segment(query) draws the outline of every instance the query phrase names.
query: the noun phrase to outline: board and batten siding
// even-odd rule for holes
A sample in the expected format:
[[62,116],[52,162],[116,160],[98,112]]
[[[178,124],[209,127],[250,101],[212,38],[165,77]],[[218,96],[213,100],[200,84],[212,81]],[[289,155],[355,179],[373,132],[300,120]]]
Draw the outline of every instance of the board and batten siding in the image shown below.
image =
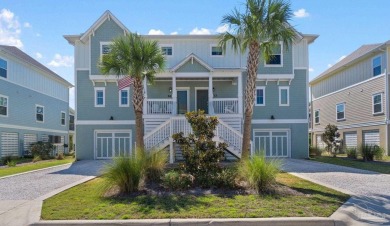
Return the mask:
[[74,55],[75,53],[75,68],[78,69],[89,69],[90,65],[90,50],[89,41],[85,43],[79,42],[81,41],[76,41],[75,46]]
[[[347,128],[352,125],[371,122],[384,122],[386,117],[386,109],[385,105],[386,101],[385,88],[385,76],[382,75],[363,83],[326,96],[324,96],[318,99],[313,99],[312,108],[313,115],[316,110],[320,109],[320,124],[315,124],[313,119],[313,131],[323,131],[327,124],[332,124],[336,125],[340,128]],[[372,96],[377,93],[383,93],[382,98],[382,102],[383,114],[375,115],[373,113],[373,107]],[[339,121],[336,120],[336,104],[340,103],[345,103],[345,120]]]
[[369,55],[368,57],[352,66],[334,74],[330,77],[311,85],[311,90],[313,98],[318,98],[322,96],[363,81],[372,78],[373,76],[372,59],[377,56],[381,56],[382,64],[382,73],[385,71],[387,59],[386,58],[386,52],[381,52],[383,53]]
[[42,71],[28,64],[22,62],[16,58],[9,55],[0,54],[0,58],[1,58],[7,61],[7,79],[0,78],[0,81],[4,80],[9,82],[47,95],[64,101],[68,102],[69,94],[69,90],[68,86],[57,81],[49,75]]
[[308,44],[306,39],[302,39],[300,42],[294,43],[293,48],[293,54],[294,68],[307,68],[309,67],[308,58]]

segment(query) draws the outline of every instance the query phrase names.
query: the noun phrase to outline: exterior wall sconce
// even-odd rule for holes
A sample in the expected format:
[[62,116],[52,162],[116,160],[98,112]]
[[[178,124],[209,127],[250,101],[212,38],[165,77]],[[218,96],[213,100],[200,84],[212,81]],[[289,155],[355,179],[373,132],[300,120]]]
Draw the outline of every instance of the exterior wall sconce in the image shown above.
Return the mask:
[[114,117],[112,115],[109,120],[114,120]]
[[172,87],[169,87],[169,93],[172,93]]
[[274,115],[271,115],[270,119],[273,120],[275,119]]

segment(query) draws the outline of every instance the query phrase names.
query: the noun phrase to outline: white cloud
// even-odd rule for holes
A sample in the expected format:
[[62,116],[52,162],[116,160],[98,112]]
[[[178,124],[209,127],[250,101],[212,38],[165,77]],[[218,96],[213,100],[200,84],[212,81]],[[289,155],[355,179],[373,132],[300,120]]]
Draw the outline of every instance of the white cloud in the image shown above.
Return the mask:
[[310,67],[309,70],[309,72],[314,72],[314,69]]
[[295,13],[293,13],[295,17],[300,18],[309,17],[310,15],[307,11],[306,13],[306,9],[302,9],[304,8],[300,9],[296,11],[293,12]]
[[30,28],[33,26],[28,22],[26,22],[22,25],[26,28]]
[[164,35],[164,32],[160,30],[151,29],[150,31],[149,29],[148,35]]
[[41,59],[43,56],[41,53],[37,52],[36,51],[35,56],[37,59]]
[[341,56],[337,61],[338,62],[342,60],[347,56],[345,55]]
[[0,14],[0,44],[15,46],[19,48],[23,48],[23,44],[20,38],[21,31],[20,24],[17,17],[14,14],[14,13],[7,9],[1,9]]
[[228,32],[229,26],[228,24],[225,24],[220,26],[216,29],[217,34],[218,33],[225,33],[227,30]]
[[176,30],[175,32],[171,32],[170,35],[178,35],[178,32]]
[[59,53],[55,54],[54,59],[48,63],[49,66],[56,67],[72,67],[74,60],[73,56],[60,56],[62,55],[58,54]]
[[198,29],[198,27],[195,28],[188,34],[193,35],[206,35],[211,34],[210,30],[205,28],[202,28]]

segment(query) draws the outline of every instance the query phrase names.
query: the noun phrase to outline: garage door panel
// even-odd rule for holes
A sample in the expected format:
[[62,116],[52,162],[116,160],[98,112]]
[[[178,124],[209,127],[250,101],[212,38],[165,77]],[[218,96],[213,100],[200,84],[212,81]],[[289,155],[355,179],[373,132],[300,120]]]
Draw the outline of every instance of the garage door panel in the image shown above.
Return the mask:
[[379,131],[364,131],[363,134],[363,139],[364,145],[380,145],[380,136]]
[[114,131],[110,132],[102,131],[95,131],[95,159],[110,159],[116,157],[127,155],[131,155],[132,150],[131,139],[131,131],[121,132],[123,131]]
[[2,132],[1,135],[1,147],[2,151],[1,153],[1,157],[10,156],[18,156],[19,154],[19,135],[18,133],[14,133]]
[[260,151],[263,151],[267,157],[288,157],[289,155],[288,136],[288,131],[255,131],[254,133],[255,147],[255,153],[260,153]]
[[345,133],[344,136],[344,140],[346,148],[356,148],[357,146],[357,133],[355,132],[353,133]]

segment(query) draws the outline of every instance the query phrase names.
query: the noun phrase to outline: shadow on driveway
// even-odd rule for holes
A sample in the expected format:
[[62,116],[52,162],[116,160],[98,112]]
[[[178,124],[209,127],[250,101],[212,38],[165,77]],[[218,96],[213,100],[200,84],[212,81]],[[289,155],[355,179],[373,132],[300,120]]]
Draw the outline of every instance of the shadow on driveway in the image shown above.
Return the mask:
[[70,174],[74,175],[91,176],[97,176],[101,175],[102,170],[106,164],[110,163],[112,161],[110,160],[80,160],[82,161],[77,161],[73,163],[72,164],[69,168],[51,173],[52,174]]

